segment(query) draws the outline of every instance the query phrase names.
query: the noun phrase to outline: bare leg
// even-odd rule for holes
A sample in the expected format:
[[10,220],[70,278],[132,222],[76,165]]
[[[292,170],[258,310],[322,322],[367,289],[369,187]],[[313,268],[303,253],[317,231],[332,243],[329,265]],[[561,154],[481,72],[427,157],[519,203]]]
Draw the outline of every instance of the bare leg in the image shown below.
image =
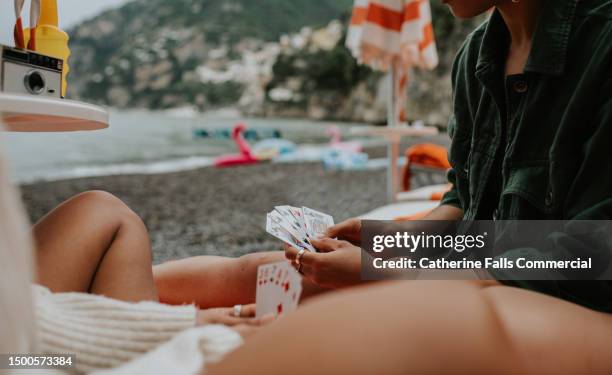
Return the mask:
[[157,300],[157,294],[152,274],[152,261],[148,234],[140,218],[118,199],[110,194],[98,191],[93,191],[80,194],[63,203],[39,221],[34,227],[34,235],[37,245],[36,253],[38,274],[38,282],[56,292],[88,292],[128,301]]
[[220,363],[209,368],[207,374],[217,375],[243,373],[248,370],[249,374],[291,373],[295,375],[310,374],[425,374],[458,373],[481,374],[551,374],[610,373],[612,369],[612,347],[608,344],[612,333],[612,315],[598,313],[564,301],[524,290],[478,282],[456,281],[409,281],[375,285],[326,295],[312,300],[294,313],[276,322],[247,341],[244,346],[232,353]]
[[[154,267],[154,276],[160,299],[162,303],[175,304],[194,303],[201,308],[232,306],[236,304],[246,304],[255,302],[256,276],[258,265],[286,260],[282,251],[249,254],[238,258],[231,258],[208,256],[193,257],[175,261],[171,261]],[[303,299],[326,291],[321,288],[305,281],[304,284]]]

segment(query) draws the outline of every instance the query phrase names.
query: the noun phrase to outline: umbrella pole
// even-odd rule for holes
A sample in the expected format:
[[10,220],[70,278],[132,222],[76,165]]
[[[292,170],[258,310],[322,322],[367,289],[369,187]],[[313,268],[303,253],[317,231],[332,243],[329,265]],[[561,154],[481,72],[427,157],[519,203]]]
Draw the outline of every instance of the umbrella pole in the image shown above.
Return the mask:
[[[398,182],[398,168],[399,146],[400,141],[399,137],[390,136],[388,140],[389,142],[387,148],[388,165],[387,176],[387,199],[389,203],[395,202],[397,198]],[[387,106],[387,127],[393,127],[397,126],[396,90],[397,78],[397,73],[396,68],[393,63],[388,74],[389,86],[389,94]]]

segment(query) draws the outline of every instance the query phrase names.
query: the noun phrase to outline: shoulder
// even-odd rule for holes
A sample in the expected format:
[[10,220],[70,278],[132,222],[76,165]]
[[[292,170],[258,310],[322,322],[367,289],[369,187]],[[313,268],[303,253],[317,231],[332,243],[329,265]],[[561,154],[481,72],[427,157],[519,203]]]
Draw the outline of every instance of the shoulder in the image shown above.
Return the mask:
[[453,91],[462,87],[467,87],[469,82],[475,82],[476,67],[482,46],[483,40],[489,21],[485,21],[467,36],[465,40],[457,52],[451,71],[451,75]]
[[612,0],[582,0],[578,2],[574,26],[574,32],[578,38],[595,39],[598,43],[598,47],[604,48],[608,50],[612,50]]
[[468,35],[458,51],[453,64],[452,73],[453,84],[456,84],[458,79],[467,72],[473,72],[475,71],[484,36],[488,24],[487,20]]
[[607,72],[612,61],[612,0],[582,0],[578,2],[575,20],[573,27],[570,49],[570,53],[588,56],[589,65],[600,67],[602,72]]
[[[473,109],[471,97],[477,96],[480,89],[479,81],[476,77],[476,68],[483,42],[484,35],[488,25],[488,20],[478,27],[466,37],[466,39],[458,51],[452,66],[451,74],[453,107],[453,117],[450,123],[456,123],[456,125],[469,123],[469,119],[472,115]],[[449,124],[449,128],[454,127]]]
[[609,24],[612,22],[612,0],[580,0],[577,6],[576,13],[577,17],[582,18],[593,18],[598,19]]

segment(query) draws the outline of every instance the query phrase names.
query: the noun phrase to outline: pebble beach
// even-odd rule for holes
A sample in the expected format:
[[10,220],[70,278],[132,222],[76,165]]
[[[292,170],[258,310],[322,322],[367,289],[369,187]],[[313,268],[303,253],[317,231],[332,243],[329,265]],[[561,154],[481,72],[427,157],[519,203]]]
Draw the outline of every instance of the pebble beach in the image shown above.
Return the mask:
[[[337,222],[362,214],[386,204],[386,169],[343,171],[325,170],[320,162],[303,162],[298,163],[269,163],[221,169],[209,167],[179,172],[141,175],[137,174],[91,177],[25,184],[21,185],[23,200],[30,219],[34,223],[59,204],[74,195],[89,190],[103,190],[113,194],[122,200],[142,218],[149,231],[152,244],[154,263],[200,255],[217,255],[234,257],[253,252],[282,249],[282,244],[265,232],[265,214],[278,205],[306,206],[332,215]],[[378,158],[385,155],[384,146],[366,150],[371,157]],[[445,136],[440,134],[435,141],[444,142]],[[416,177],[414,187],[422,185]]]
[[150,233],[155,263],[197,255],[219,255],[232,257],[256,251],[281,249],[281,244],[265,232],[265,216],[274,206],[286,204],[309,207],[332,214],[337,222],[350,217],[364,213],[385,203],[385,170],[326,172],[319,163],[300,163],[296,164],[266,164],[226,169],[204,168],[191,171],[152,175],[134,175],[95,177],[22,185],[22,193],[31,221],[35,222],[54,207],[75,194],[90,190],[102,190],[112,193],[124,201],[142,218]]

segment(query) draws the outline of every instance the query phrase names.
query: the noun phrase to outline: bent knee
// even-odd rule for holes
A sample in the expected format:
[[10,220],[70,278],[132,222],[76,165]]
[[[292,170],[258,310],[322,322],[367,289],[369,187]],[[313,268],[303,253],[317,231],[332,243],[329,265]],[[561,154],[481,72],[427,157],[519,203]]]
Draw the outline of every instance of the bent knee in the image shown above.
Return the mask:
[[97,206],[97,208],[109,208],[122,210],[123,209],[129,209],[127,205],[120,199],[114,195],[108,192],[100,190],[91,190],[76,195],[68,200],[67,203],[77,203],[90,206]]
[[121,219],[122,221],[131,222],[141,222],[140,218],[129,206],[116,196],[108,192],[99,190],[91,190],[79,194],[68,200],[66,203],[71,204],[77,204],[83,208],[97,214],[106,213],[113,217]]
[[609,373],[612,366],[612,348],[607,344],[612,333],[612,317],[560,299],[532,291],[511,287],[497,286],[484,289],[482,293],[496,311],[499,320],[504,327],[508,338],[520,349],[519,354],[523,361],[533,373]]
[[108,192],[97,190],[93,190],[81,193],[71,198],[58,207],[57,210],[66,210],[65,212],[72,217],[78,218],[82,221],[89,221],[96,224],[99,229],[105,228],[117,232],[123,228],[135,235],[148,238],[148,232],[141,218],[126,204],[120,199]]

